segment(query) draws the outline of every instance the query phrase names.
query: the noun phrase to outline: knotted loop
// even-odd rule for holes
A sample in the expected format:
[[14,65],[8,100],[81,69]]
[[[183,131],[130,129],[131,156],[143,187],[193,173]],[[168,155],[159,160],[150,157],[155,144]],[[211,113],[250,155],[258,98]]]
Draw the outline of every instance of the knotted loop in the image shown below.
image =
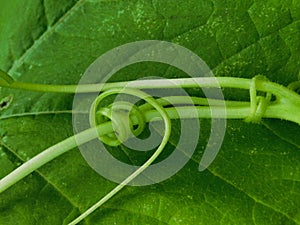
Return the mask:
[[111,120],[115,132],[99,137],[100,140],[105,143],[112,146],[117,146],[124,142],[128,139],[132,137],[137,136],[142,133],[144,129],[146,124],[143,116],[137,106],[133,104],[128,102],[119,101],[113,103],[107,107],[99,109],[96,113],[96,125],[98,125]]
[[258,75],[253,78],[251,82],[249,92],[250,90],[250,111],[249,115],[246,119],[245,118],[246,122],[251,122],[256,123],[260,122],[266,111],[267,107],[271,101],[272,95],[271,93],[267,92],[265,96],[258,96],[256,87],[257,85],[257,80],[263,80],[267,81],[267,78],[261,75]]
[[103,94],[99,95],[93,104],[92,109],[90,113],[90,122],[91,126],[97,126],[103,123],[107,122],[111,120],[114,132],[103,136],[99,136],[99,139],[104,143],[111,146],[117,146],[124,142],[128,139],[132,137],[140,135],[143,131],[146,125],[144,117],[137,106],[132,103],[123,101],[118,101],[114,102],[107,107],[99,108],[99,105],[102,99],[109,95],[104,92]]

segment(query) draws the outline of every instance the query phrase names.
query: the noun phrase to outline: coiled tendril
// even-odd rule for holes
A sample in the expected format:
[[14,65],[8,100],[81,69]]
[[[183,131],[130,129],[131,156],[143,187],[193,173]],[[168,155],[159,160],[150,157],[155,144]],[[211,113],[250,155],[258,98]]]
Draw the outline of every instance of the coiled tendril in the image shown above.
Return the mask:
[[118,101],[113,103],[107,107],[103,108],[99,108],[100,102],[106,97],[113,93],[104,92],[96,99],[92,106],[90,113],[90,123],[92,127],[97,126],[109,120],[111,120],[115,132],[98,137],[104,143],[111,146],[117,146],[124,142],[131,137],[140,135],[143,131],[146,125],[145,119],[143,115],[137,106],[129,102],[122,101]]
[[[209,99],[197,97],[192,97],[192,101],[194,102],[199,113],[196,117],[207,118],[212,118],[210,107],[216,112],[215,116],[220,118],[245,119],[249,122],[258,122],[263,118],[274,118],[287,120],[300,125],[300,119],[299,115],[300,107],[300,98],[299,93],[300,85],[300,81],[293,82],[287,88],[275,83],[269,81],[261,76],[256,76],[252,80],[243,78],[223,77],[212,78],[206,77],[179,79],[171,79],[172,83],[161,83],[161,80],[150,80],[136,81],[132,83],[135,88],[122,88],[127,85],[127,82],[122,82],[102,84],[82,84],[78,90],[78,85],[55,85],[24,83],[13,80],[8,74],[0,70],[0,86],[9,88],[43,92],[72,93],[89,93],[103,91],[96,99],[92,105],[90,113],[90,124],[92,128],[85,130],[58,143],[46,149],[28,161],[0,180],[0,193],[4,191],[23,178],[35,170],[64,153],[80,145],[87,143],[95,138],[99,138],[103,143],[113,146],[117,146],[131,137],[137,136],[143,132],[146,123],[155,117],[159,117],[163,119],[165,124],[165,129],[162,141],[153,155],[140,167],[115,188],[79,217],[69,224],[75,225],[108,200],[147,168],[158,156],[162,151],[167,143],[171,132],[171,124],[170,119],[178,119],[178,115],[169,104],[171,102],[176,104],[186,118],[193,118],[189,113],[193,104],[187,104],[187,99],[183,96],[171,96],[157,99],[138,89],[169,88],[196,88],[200,87],[207,88],[230,88],[249,89],[250,93],[250,106],[249,102],[214,99]],[[104,108],[100,108],[100,103],[106,96],[122,93],[135,96],[147,102],[143,105],[138,107],[131,103],[122,101],[118,101]],[[218,114],[220,107],[226,103],[226,114]],[[258,95],[258,92],[266,93],[265,96]],[[272,101],[272,96],[276,97],[276,101]],[[216,78],[218,82],[214,82]]]
[[246,119],[245,118],[246,122],[251,122],[256,123],[260,122],[265,113],[266,110],[268,105],[270,104],[272,96],[273,95],[269,92],[266,93],[266,96],[258,96],[257,93],[257,80],[263,80],[267,81],[269,80],[265,77],[261,75],[257,75],[259,76],[255,76],[251,81],[249,90],[250,94],[250,111],[249,115]]
[[[92,106],[90,113],[90,122],[92,126],[97,126],[107,118],[112,119],[112,123],[116,126],[115,134],[111,134],[99,137],[99,139],[110,145],[117,145],[128,138],[132,135],[137,135],[142,132],[145,126],[145,120],[137,107],[134,107],[133,104],[125,102],[115,102],[107,108],[98,110],[98,107],[101,101],[106,97],[110,95],[123,93],[138,97],[144,100],[155,108],[160,114],[165,124],[165,131],[160,145],[151,157],[140,167],[100,200],[68,225],[75,225],[103,204],[118,192],[125,186],[144,171],[157,158],[164,148],[168,141],[171,133],[171,121],[169,116],[162,105],[151,96],[144,92],[137,89],[127,88],[114,88],[104,92],[97,97]],[[135,130],[133,125],[139,126]],[[123,120],[126,116],[128,119]],[[133,117],[133,111],[135,112]]]

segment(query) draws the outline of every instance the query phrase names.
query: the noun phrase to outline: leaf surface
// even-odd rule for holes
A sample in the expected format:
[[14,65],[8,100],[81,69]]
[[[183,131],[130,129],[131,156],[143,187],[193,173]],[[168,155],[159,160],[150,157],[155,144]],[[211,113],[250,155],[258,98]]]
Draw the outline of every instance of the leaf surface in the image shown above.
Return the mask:
[[[300,37],[300,9],[298,1],[222,1],[218,0],[166,1],[162,0],[142,1],[105,1],[87,0],[69,1],[39,0],[14,2],[2,0],[0,12],[0,68],[9,72],[17,80],[36,83],[61,84],[76,84],[85,70],[98,56],[115,47],[130,42],[150,39],[171,41],[188,48],[200,56],[213,69],[215,76],[226,76],[251,78],[257,74],[263,74],[273,81],[285,85],[299,79]],[[207,171],[199,172],[198,167],[210,130],[209,121],[203,120],[200,141],[193,159],[173,177],[161,183],[144,187],[127,187],[85,220],[83,224],[226,224],[300,224],[300,179],[299,126],[283,121],[264,120],[262,124],[250,124],[237,120],[229,120],[224,142],[216,159]],[[88,166],[77,149],[74,149],[49,163],[0,195],[0,224],[10,225],[53,224],[67,224],[117,185],[101,177]],[[1,88],[0,100],[12,96],[10,105],[0,110],[0,177],[4,176],[21,164],[48,147],[72,135],[72,95],[26,92]],[[182,77],[182,73],[174,68],[154,63],[141,63],[124,69],[116,74],[112,80],[132,80],[145,76]],[[248,99],[248,93],[231,90],[224,92],[227,98]],[[175,144],[180,127],[175,125],[169,147]],[[129,154],[126,160],[135,161],[134,155]],[[136,160],[144,160],[145,156],[141,155]]]

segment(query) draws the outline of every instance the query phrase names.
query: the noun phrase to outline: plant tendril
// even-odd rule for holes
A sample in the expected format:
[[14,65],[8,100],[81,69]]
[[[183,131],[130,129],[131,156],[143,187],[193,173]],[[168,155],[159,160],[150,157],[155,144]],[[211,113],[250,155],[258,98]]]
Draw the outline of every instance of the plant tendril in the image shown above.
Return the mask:
[[[131,137],[140,135],[143,132],[146,125],[145,119],[143,115],[137,106],[131,103],[122,101],[117,101],[107,107],[103,108],[98,108],[101,101],[106,97],[121,90],[121,89],[112,90],[101,93],[94,102],[90,111],[90,123],[92,127],[100,124],[110,119],[112,123],[115,133],[111,133],[104,136],[99,136],[99,139],[106,144],[112,146],[117,146],[124,142]],[[133,128],[135,124],[136,128]]]
[[[144,130],[147,123],[154,119],[159,120],[163,120],[165,125],[164,135],[160,144],[154,154],[141,166],[121,183],[94,205],[69,224],[73,225],[78,223],[107,201],[151,165],[163,150],[169,139],[171,132],[171,119],[194,118],[190,113],[192,108],[197,110],[199,118],[212,118],[211,110],[214,109],[214,117],[219,118],[224,118],[224,114],[220,110],[225,104],[226,108],[226,118],[235,119],[243,119],[247,122],[251,122],[258,123],[263,118],[273,118],[282,119],[294,122],[300,125],[300,95],[296,93],[300,87],[300,81],[291,83],[287,88],[275,83],[271,82],[262,76],[257,76],[252,79],[225,77],[209,78],[211,77],[195,78],[169,79],[173,82],[164,82],[164,80],[136,80],[129,83],[131,88],[122,88],[130,82],[120,82],[101,84],[89,84],[77,86],[78,85],[50,85],[25,83],[14,81],[9,75],[0,70],[0,86],[9,88],[35,91],[65,93],[75,93],[78,89],[80,93],[95,92],[103,91],[97,97],[93,103],[89,113],[89,120],[91,128],[66,139],[48,148],[22,165],[0,180],[0,193],[4,191],[23,178],[48,162],[62,154],[78,146],[97,138],[107,145],[113,146],[117,146],[123,143],[129,138],[139,136]],[[216,78],[221,88],[236,88],[249,90],[250,98],[250,102],[246,101],[235,101],[203,98],[192,96],[168,96],[155,99],[151,96],[142,90],[160,88],[197,88],[201,87],[210,88],[217,88],[215,80]],[[145,101],[145,103],[139,106],[129,102],[121,101],[116,101],[108,106],[101,107],[102,100],[110,95],[121,94],[136,96]],[[258,92],[263,92],[266,96],[258,95]]]
[[244,120],[247,122],[251,122],[256,123],[260,122],[266,111],[268,104],[270,104],[271,98],[272,98],[272,94],[269,92],[267,92],[265,97],[263,96],[257,96],[256,84],[258,79],[267,81],[266,77],[259,75],[253,78],[251,82],[249,91],[250,93],[250,112],[249,116]]
[[[117,186],[110,192],[107,194],[95,204],[87,210],[77,218],[68,225],[74,225],[78,223],[85,218],[103,204],[113,196],[117,194],[121,189],[129,183],[136,177],[141,174],[144,170],[152,164],[152,163],[159,155],[163,150],[169,139],[171,132],[171,122],[170,118],[168,114],[162,106],[151,96],[139,90],[127,88],[125,89],[116,88],[105,92],[97,97],[93,105],[91,111],[92,115],[97,111],[97,107],[103,98],[113,94],[124,93],[136,96],[144,100],[154,107],[159,113],[165,124],[165,130],[164,135],[160,144],[157,149],[154,153],[142,166],[129,176],[121,183]],[[130,110],[127,106],[132,106],[122,103],[118,103],[116,108],[121,110],[125,109],[125,111]],[[118,120],[122,120],[122,117],[115,118],[114,115],[111,117],[114,121]],[[92,125],[94,125],[95,119],[94,117],[90,115],[92,118]],[[115,140],[112,140],[112,143],[115,144]],[[127,137],[127,134],[122,134]],[[111,140],[108,141],[109,145]],[[143,125],[138,124],[142,127]]]

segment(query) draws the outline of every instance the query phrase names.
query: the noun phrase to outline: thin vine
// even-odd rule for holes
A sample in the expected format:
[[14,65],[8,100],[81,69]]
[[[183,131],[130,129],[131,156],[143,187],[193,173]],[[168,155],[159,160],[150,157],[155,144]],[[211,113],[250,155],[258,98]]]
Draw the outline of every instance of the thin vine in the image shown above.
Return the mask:
[[[162,80],[145,80],[131,81],[130,88],[124,88],[129,82],[122,82],[99,84],[75,85],[52,85],[25,83],[14,81],[9,75],[0,70],[0,86],[8,88],[44,92],[69,93],[75,93],[102,92],[95,100],[90,111],[90,122],[91,128],[66,139],[52,146],[26,162],[6,176],[0,180],[0,193],[4,191],[43,165],[77,146],[98,138],[103,142],[112,146],[117,146],[133,136],[137,136],[143,132],[146,123],[150,122],[153,118],[163,120],[165,125],[165,133],[161,143],[155,152],[144,164],[110,192],[102,198],[94,205],[73,221],[68,225],[74,225],[78,223],[107,201],[151,165],[163,150],[171,134],[171,119],[191,118],[195,117],[189,113],[192,108],[197,110],[199,118],[211,118],[211,108],[215,110],[214,117],[224,118],[222,106],[226,105],[226,118],[233,119],[243,119],[247,122],[258,122],[263,118],[274,118],[286,120],[296,123],[300,126],[300,96],[297,92],[300,87],[300,82],[291,83],[287,88],[278,84],[271,82],[262,76],[257,76],[252,79],[224,77],[209,78],[211,77],[199,78],[169,79],[167,83]],[[215,88],[220,87],[225,88],[232,88],[249,90],[250,102],[212,99],[198,97],[180,96],[169,96],[155,99],[151,96],[142,90],[158,88],[192,88],[196,87]],[[113,95],[122,93],[138,97],[145,101],[144,105],[137,106],[130,103],[118,101],[109,106],[103,108],[99,108],[100,102],[109,95]],[[265,93],[265,95],[257,95],[258,91]],[[113,110],[118,116],[112,116]],[[193,104],[189,103],[191,98]],[[178,105],[175,109],[174,105]]]

